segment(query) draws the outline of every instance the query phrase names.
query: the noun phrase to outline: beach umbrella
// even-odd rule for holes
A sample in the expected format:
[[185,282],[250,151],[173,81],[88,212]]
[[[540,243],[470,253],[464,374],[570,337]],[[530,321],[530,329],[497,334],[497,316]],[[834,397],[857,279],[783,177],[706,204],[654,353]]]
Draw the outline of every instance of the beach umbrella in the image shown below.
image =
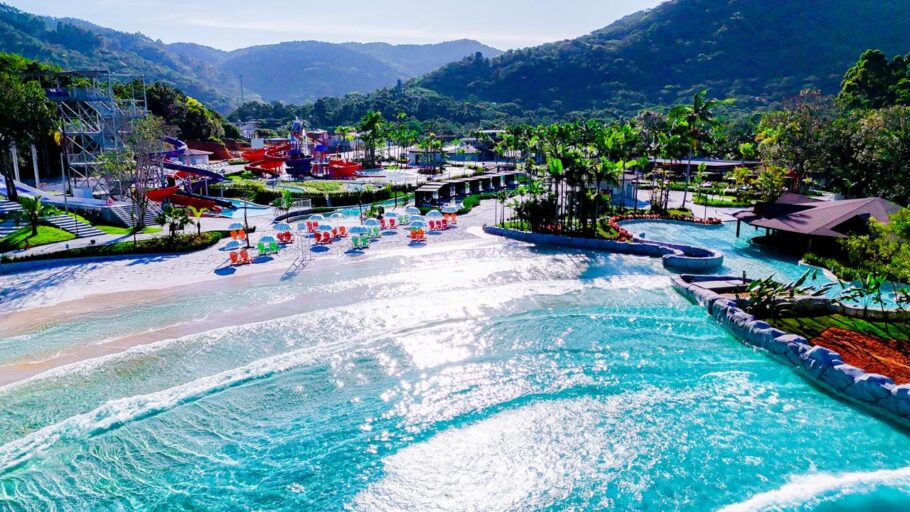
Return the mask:
[[442,212],[445,213],[450,214],[454,214],[458,212],[461,208],[457,205],[449,205],[442,208]]
[[370,227],[379,227],[380,223],[377,219],[373,218],[369,218],[364,221],[364,225]]
[[438,219],[443,217],[443,215],[441,212],[437,210],[433,210],[426,214],[426,218],[429,219]]
[[421,221],[412,221],[410,224],[410,228],[413,230],[422,229],[426,229],[428,225],[425,221],[419,220]]
[[367,227],[363,226],[353,226],[349,231],[349,233],[356,235],[370,234],[369,233],[370,231]]
[[281,222],[282,223],[277,223],[273,226],[276,231],[282,232],[286,232],[291,230],[291,226],[287,223]]
[[229,242],[224,246],[222,250],[228,251],[232,250],[239,249],[241,245],[238,241],[234,240]]
[[277,240],[274,236],[268,235],[260,238],[259,241],[261,243],[268,243],[277,242]]
[[425,220],[425,218],[423,216],[419,215],[415,215],[410,217],[410,223],[417,222],[424,222]]
[[308,220],[314,222],[320,222],[325,220],[324,216],[319,214],[315,214],[311,216],[310,216]]
[[331,214],[329,218],[334,221],[338,224],[343,220],[345,219],[345,217],[344,213],[340,212],[336,212],[332,214]]
[[320,224],[316,229],[321,232],[332,232],[334,228],[334,227],[329,224]]
[[245,227],[242,223],[236,222],[229,225],[228,228],[229,231],[241,230],[245,229]]
[[297,229],[299,233],[304,233],[308,232],[308,228],[305,224],[301,223],[297,225]]
[[420,209],[416,207],[408,207],[405,209],[405,213],[409,215],[420,215],[421,213]]
[[395,212],[388,212],[384,214],[385,218],[390,219],[397,219],[399,218],[399,214]]

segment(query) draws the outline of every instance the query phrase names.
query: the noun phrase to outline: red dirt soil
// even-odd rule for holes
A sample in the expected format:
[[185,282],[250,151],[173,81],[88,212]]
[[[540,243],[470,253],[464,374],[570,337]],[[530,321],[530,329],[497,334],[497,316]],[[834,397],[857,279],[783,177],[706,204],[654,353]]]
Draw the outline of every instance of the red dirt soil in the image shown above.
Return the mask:
[[819,345],[837,352],[841,355],[844,362],[862,369],[867,372],[876,373],[889,377],[898,384],[910,383],[910,346],[895,340],[886,341],[880,338],[833,327],[827,329],[810,342],[814,345]]

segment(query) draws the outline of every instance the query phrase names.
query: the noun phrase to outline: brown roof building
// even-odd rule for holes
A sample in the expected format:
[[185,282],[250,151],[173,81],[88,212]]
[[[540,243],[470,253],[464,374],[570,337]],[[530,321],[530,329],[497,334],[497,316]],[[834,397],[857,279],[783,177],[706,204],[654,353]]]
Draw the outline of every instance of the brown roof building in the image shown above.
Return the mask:
[[867,231],[869,220],[873,218],[883,223],[890,222],[890,216],[901,210],[899,205],[878,197],[832,201],[820,201],[795,194],[785,194],[777,202],[756,205],[753,209],[740,212],[733,215],[738,220],[737,235],[739,231],[739,224],[743,222],[755,227],[764,228],[770,231],[813,237],[835,238],[847,236],[854,233]]

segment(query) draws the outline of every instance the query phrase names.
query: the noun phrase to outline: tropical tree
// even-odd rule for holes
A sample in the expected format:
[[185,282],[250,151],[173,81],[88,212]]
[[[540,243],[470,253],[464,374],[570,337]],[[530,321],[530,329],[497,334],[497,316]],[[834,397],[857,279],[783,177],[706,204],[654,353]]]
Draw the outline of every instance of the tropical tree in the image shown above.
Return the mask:
[[197,229],[197,235],[201,235],[201,219],[208,210],[208,208],[202,207],[188,206],[187,208],[191,214],[195,222]]
[[38,198],[23,197],[18,197],[18,201],[22,209],[15,213],[18,220],[24,222],[30,226],[31,230],[31,237],[38,236],[38,229],[41,223],[42,219],[52,214],[55,209],[46,206],[42,199]]
[[156,222],[162,226],[167,226],[169,237],[173,240],[176,236],[178,231],[182,231],[190,221],[185,209],[181,208],[176,208],[170,205],[165,205],[161,213],[156,218]]
[[53,124],[52,112],[48,105],[44,91],[36,81],[24,81],[18,73],[7,70],[0,70],[0,172],[5,180],[8,199],[15,202],[18,198],[18,192],[13,183],[14,175],[11,159],[11,150],[13,146],[24,147],[29,143],[47,135]]
[[829,99],[822,96],[818,91],[808,90],[802,92],[799,97],[792,101],[782,110],[766,114],[760,122],[758,135],[759,149],[765,161],[791,169],[796,175],[798,181],[801,185],[810,171],[821,169],[826,158],[825,133],[834,115],[834,111]]
[[713,110],[718,104],[717,99],[708,99],[706,89],[694,94],[691,105],[679,105],[671,109],[669,116],[673,130],[680,135],[689,150],[686,174],[685,186],[682,203],[682,208],[686,207],[691,170],[692,157],[697,154],[702,145],[710,140],[710,136],[717,122],[714,118]]
[[362,117],[358,126],[358,130],[364,143],[367,154],[367,163],[369,167],[376,167],[376,149],[385,136],[385,129],[386,122],[382,115],[379,111],[370,110]]

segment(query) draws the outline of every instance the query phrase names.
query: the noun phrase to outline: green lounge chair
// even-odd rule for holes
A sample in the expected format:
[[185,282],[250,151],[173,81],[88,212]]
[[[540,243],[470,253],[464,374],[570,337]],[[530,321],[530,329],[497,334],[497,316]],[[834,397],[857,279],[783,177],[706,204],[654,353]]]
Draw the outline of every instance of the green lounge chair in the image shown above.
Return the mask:
[[268,251],[263,242],[259,242],[257,245],[257,249],[260,255],[268,254],[267,253]]
[[269,244],[271,252],[277,254],[279,251],[279,246],[277,242],[272,241]]
[[364,248],[369,248],[370,244],[370,238],[368,235],[364,234],[360,236],[361,243],[361,247]]

